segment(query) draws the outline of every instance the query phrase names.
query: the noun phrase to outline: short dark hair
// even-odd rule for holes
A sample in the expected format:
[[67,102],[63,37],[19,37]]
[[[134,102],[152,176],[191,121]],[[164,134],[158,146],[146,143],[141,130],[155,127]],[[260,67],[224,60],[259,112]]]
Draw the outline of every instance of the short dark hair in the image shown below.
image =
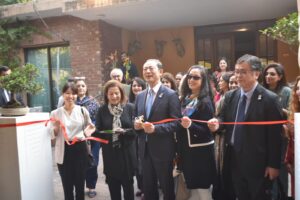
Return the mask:
[[78,90],[75,84],[73,83],[68,83],[68,82],[63,86],[62,91],[62,93],[67,93],[65,92],[69,89],[71,89],[72,93],[74,94],[78,94]]
[[107,95],[109,88],[114,87],[118,87],[120,91],[121,95],[121,104],[124,104],[125,103],[127,99],[126,100],[125,93],[123,87],[123,85],[119,82],[115,80],[109,80],[109,81],[105,83],[104,88],[104,101],[107,105],[109,102]]
[[261,71],[262,69],[262,64],[259,58],[255,56],[248,54],[246,54],[242,56],[236,61],[236,64],[240,64],[245,62],[248,63],[253,71]]
[[10,68],[6,66],[0,66],[0,75],[2,75],[2,73],[7,72],[9,69],[10,71]]

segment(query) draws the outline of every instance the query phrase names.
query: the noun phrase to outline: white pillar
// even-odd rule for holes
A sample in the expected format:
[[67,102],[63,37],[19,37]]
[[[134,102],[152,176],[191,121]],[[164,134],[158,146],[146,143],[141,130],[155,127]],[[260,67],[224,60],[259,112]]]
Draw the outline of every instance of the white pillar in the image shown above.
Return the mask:
[[300,145],[300,113],[295,113],[295,118],[294,122],[295,126],[295,130],[294,134],[295,140],[294,148],[295,156],[295,198],[296,200],[300,200],[300,149],[298,146],[299,143]]

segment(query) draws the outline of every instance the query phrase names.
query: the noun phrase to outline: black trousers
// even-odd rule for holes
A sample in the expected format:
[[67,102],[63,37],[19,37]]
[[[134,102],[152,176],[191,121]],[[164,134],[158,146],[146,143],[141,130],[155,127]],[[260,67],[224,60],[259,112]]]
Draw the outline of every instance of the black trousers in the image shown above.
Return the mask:
[[252,177],[248,175],[243,174],[242,171],[239,160],[237,158],[237,154],[233,148],[231,148],[231,172],[232,180],[236,197],[240,200],[271,200],[272,181],[267,178],[263,177]]
[[123,188],[124,198],[124,200],[134,200],[134,192],[133,181],[133,177],[130,178],[130,179],[123,177],[125,178],[119,177],[121,178],[117,178],[106,176],[106,183],[108,184],[111,198],[111,200],[122,200],[121,191],[121,187]]
[[172,175],[173,169],[173,161],[165,161],[155,162],[148,153],[147,146],[146,144],[146,150],[144,158],[142,159],[143,175],[143,189],[145,200],[159,200],[158,185],[158,180],[163,193],[163,199],[166,200],[174,200],[175,198],[174,185],[173,173]]
[[84,189],[85,179],[87,164],[87,150],[86,143],[84,142],[79,142],[73,145],[69,145],[65,143],[64,159],[63,164],[57,164],[58,168],[61,178],[64,191],[65,200],[74,200],[74,195],[73,191],[75,186],[75,199],[78,200],[84,200]]

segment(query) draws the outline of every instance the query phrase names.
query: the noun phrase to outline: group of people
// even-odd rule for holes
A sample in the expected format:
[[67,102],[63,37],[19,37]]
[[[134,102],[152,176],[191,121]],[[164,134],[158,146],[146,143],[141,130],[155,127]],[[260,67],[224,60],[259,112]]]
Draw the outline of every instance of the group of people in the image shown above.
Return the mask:
[[[283,66],[277,63],[270,64],[263,69],[260,59],[252,55],[244,55],[237,60],[234,71],[223,70],[211,76],[203,66],[195,65],[190,67],[186,73],[171,74],[163,71],[163,64],[158,59],[147,59],[142,68],[143,78],[131,77],[130,86],[123,82],[123,71],[115,67],[110,74],[111,80],[104,85],[104,100],[101,106],[87,93],[87,87],[83,79],[75,80],[75,83],[67,83],[62,90],[63,106],[51,112],[51,117],[55,119],[50,128],[53,138],[56,138],[55,157],[64,188],[65,199],[74,199],[73,190],[75,186],[75,199],[84,199],[85,180],[89,197],[96,197],[95,187],[97,180],[97,167],[87,168],[87,144],[84,140],[85,137],[92,136],[107,140],[109,144],[101,144],[102,150],[104,172],[112,200],[122,200],[122,194],[125,200],[134,200],[134,175],[137,179],[139,191],[135,194],[147,200],[159,200],[159,188],[164,200],[172,200],[176,197],[173,174],[174,169],[182,172],[186,185],[190,192],[188,199],[262,200],[274,198],[280,189],[273,186],[274,180],[280,180],[286,193],[288,185],[287,172],[293,174],[294,168],[293,155],[293,124],[279,124],[265,125],[265,121],[293,120],[293,114],[300,111],[300,78],[298,77],[292,90],[286,82]],[[100,144],[92,141],[92,152],[98,163]],[[226,58],[220,61],[220,68],[227,68]],[[80,141],[72,145],[67,144],[75,138]],[[60,123],[66,127],[67,141]],[[246,122],[257,122],[247,126]]]

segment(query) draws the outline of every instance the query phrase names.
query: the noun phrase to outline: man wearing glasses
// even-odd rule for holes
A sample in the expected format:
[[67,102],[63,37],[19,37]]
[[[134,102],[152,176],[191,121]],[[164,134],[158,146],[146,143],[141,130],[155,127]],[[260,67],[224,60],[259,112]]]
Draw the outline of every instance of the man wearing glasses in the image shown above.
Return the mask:
[[148,59],[143,66],[143,76],[149,87],[138,95],[136,99],[136,116],[137,118],[134,123],[134,126],[139,136],[139,150],[138,154],[142,161],[143,189],[146,200],[157,200],[159,199],[157,182],[159,182],[163,193],[163,200],[175,200],[174,187],[174,183],[172,174],[173,168],[172,164],[175,154],[175,144],[174,133],[180,125],[177,121],[167,123],[155,124],[151,123],[169,118],[180,118],[181,116],[179,99],[176,92],[164,86],[160,81],[161,76],[163,72],[162,65],[160,61],[156,59]]
[[277,95],[267,90],[257,83],[262,67],[260,60],[255,56],[246,54],[238,59],[235,68],[235,75],[240,88],[233,91],[228,92],[225,96],[224,104],[218,118],[211,119],[208,125],[211,131],[214,132],[219,129],[225,129],[225,154],[223,170],[224,178],[224,185],[229,186],[231,182],[233,183],[234,193],[239,200],[266,200],[271,199],[272,182],[279,174],[281,151],[281,132],[282,124],[270,125],[219,125],[218,122],[246,122],[273,121],[282,120],[281,108],[279,104]]
[[130,92],[130,85],[128,85],[121,82],[123,81],[123,73],[121,69],[119,68],[115,68],[111,70],[110,75],[111,80],[115,80],[121,83],[123,83],[122,84],[125,94],[125,95],[128,99]]

